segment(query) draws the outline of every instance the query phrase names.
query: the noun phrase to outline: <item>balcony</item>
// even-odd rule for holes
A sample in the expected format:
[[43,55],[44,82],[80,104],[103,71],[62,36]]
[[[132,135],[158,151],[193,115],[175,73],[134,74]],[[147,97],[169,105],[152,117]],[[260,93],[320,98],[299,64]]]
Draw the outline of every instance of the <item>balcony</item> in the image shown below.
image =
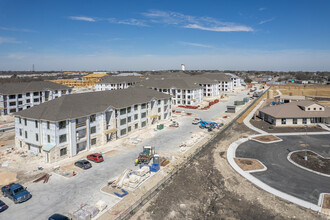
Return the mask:
[[82,121],[84,122],[80,122],[76,124],[76,128],[78,128],[86,126],[86,121]]

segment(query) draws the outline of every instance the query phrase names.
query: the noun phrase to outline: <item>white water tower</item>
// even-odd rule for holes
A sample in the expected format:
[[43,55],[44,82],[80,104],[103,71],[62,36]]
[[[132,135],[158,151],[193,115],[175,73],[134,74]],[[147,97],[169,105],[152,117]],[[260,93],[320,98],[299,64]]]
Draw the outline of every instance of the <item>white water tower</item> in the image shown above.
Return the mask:
[[185,64],[181,64],[181,67],[182,71],[185,71]]

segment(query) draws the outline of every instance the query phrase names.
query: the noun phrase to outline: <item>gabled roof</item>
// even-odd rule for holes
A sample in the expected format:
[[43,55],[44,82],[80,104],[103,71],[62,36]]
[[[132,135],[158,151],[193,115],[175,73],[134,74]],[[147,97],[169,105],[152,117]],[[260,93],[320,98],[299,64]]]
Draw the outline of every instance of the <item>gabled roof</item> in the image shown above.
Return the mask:
[[222,81],[228,82],[232,81],[231,78],[231,76],[229,76],[223,73],[206,73],[201,76],[203,76],[213,80]]
[[310,101],[295,101],[297,102],[292,102],[290,103],[273,106],[271,106],[265,107],[259,110],[259,111],[271,116],[275,118],[300,118],[321,117],[330,117],[330,107],[322,106],[324,107],[324,111],[305,111],[299,106],[309,106],[313,104],[317,104],[320,105],[320,104]]
[[170,88],[183,89],[199,89],[203,88],[196,83],[189,82],[184,78],[167,78],[165,79],[147,79],[140,82],[139,85],[149,88],[172,89]]
[[145,103],[154,99],[158,100],[171,98],[169,95],[145,88],[127,88],[129,89],[117,90],[109,90],[105,91],[84,93],[65,95],[55,99],[16,113],[14,115],[27,118],[50,121],[58,121],[79,118],[102,112],[103,112],[110,107],[115,109],[119,109],[131,106],[137,104]]
[[20,94],[30,92],[36,92],[46,90],[48,89],[53,90],[65,90],[69,89],[69,87],[56,83],[48,81],[32,81],[32,82],[12,83],[10,83],[0,84],[0,94],[8,95],[15,94]]
[[140,78],[135,76],[107,76],[102,78],[104,79],[96,83],[97,84],[111,84],[122,83],[139,82],[143,79]]

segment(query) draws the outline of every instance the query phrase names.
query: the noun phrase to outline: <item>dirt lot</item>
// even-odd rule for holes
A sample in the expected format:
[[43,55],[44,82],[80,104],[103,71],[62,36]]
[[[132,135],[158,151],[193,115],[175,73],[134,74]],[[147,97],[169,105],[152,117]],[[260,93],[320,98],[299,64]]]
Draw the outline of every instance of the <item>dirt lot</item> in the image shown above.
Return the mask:
[[259,161],[254,159],[238,158],[234,158],[234,159],[236,163],[241,169],[245,171],[260,170],[264,168],[264,167]]
[[329,209],[330,209],[330,194],[326,194],[325,196],[324,194],[323,204],[322,208]]
[[312,96],[322,96],[329,97],[330,95],[330,86],[324,85],[276,85],[278,86],[273,86],[272,88],[274,91],[278,89],[282,92],[283,95],[293,95]]
[[277,137],[272,135],[263,135],[265,136],[260,136],[252,138],[252,139],[264,142],[270,142],[279,140],[281,139]]
[[230,143],[240,138],[255,134],[244,125],[236,123],[231,128],[221,135],[202,152],[198,158],[185,168],[161,191],[140,210],[131,219],[294,219],[320,219],[325,218],[317,213],[307,209],[302,208],[281,199],[258,188],[235,172],[227,162],[226,157],[226,151]]
[[[275,126],[270,124],[267,122],[260,120],[262,119],[257,118],[255,119],[251,119],[250,122],[252,125],[269,133],[277,133],[296,132],[323,132],[327,131],[321,128],[322,127],[313,126],[313,127],[311,126],[307,128],[305,126],[301,126],[283,127],[275,127]],[[271,130],[270,128],[271,126]]]
[[[302,166],[315,171],[326,174],[330,175],[330,159],[323,158],[311,151],[299,151],[291,154],[291,159],[296,163]],[[304,158],[305,155],[307,155],[307,162]]]

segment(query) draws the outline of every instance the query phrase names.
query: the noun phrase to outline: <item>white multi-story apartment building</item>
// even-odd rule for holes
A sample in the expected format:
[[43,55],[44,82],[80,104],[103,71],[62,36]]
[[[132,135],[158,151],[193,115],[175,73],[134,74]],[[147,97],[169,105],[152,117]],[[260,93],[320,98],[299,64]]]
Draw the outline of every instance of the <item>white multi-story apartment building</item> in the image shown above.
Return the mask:
[[188,82],[193,83],[202,87],[203,89],[203,96],[206,97],[215,97],[219,95],[219,84],[217,80],[207,78],[203,76],[192,76],[190,77],[185,77],[184,79]]
[[233,81],[230,76],[226,75],[222,73],[207,73],[203,75],[201,75],[207,78],[212,80],[216,80],[218,83],[218,87],[219,91],[224,92],[228,92],[233,91],[234,84]]
[[61,97],[28,109],[15,113],[15,127],[16,131],[15,142],[17,148],[27,149],[31,152],[43,155],[47,162],[54,162],[68,157],[72,157],[83,151],[102,145],[112,140],[126,136],[136,130],[143,129],[160,121],[169,119],[171,116],[171,96],[146,88],[129,88],[124,90],[106,91],[74,94]]
[[172,105],[196,105],[200,104],[203,100],[203,88],[197,84],[189,82],[184,78],[163,78],[161,79],[147,79],[138,84],[140,85],[166,94],[172,95]]
[[48,101],[59,97],[65,94],[71,94],[72,90],[69,87],[48,81],[42,81],[38,82],[34,82],[22,83],[8,83],[0,85],[0,115],[5,115],[17,112]]
[[103,77],[103,80],[99,82],[96,83],[95,86],[96,91],[113,90],[121,89],[125,89],[141,81],[141,78],[134,76],[106,76],[108,77]]
[[229,73],[225,73],[226,75],[231,77],[231,79],[233,82],[233,86],[236,87],[240,87],[241,85],[241,79],[237,76],[235,74]]

